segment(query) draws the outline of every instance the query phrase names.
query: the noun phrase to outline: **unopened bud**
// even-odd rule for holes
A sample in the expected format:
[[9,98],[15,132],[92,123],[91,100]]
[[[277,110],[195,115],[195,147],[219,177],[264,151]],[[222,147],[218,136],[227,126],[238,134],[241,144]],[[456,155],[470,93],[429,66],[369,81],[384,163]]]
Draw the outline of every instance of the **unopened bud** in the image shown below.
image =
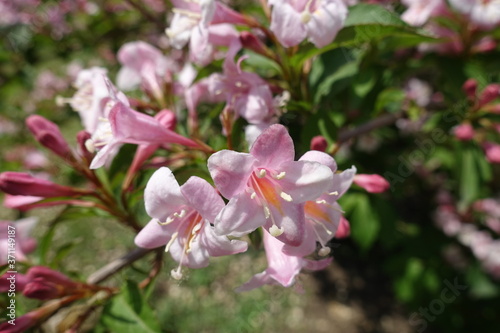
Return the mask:
[[26,124],[38,142],[44,146],[52,151],[59,156],[63,158],[67,158],[72,156],[71,150],[68,144],[62,135],[60,131],[58,126],[52,122],[38,115],[32,115],[26,119]]
[[500,85],[498,84],[490,84],[484,89],[482,93],[479,101],[479,105],[480,107],[485,105],[492,101],[500,96]]
[[322,136],[314,136],[311,141],[310,148],[311,150],[315,150],[323,152],[325,152],[327,148],[328,144],[326,139]]
[[478,83],[475,79],[469,79],[463,84],[462,88],[465,93],[470,100],[475,100],[477,91]]
[[36,178],[26,173],[16,172],[4,172],[0,174],[0,190],[6,193],[13,195],[34,196],[48,198],[52,197],[71,196],[86,194],[90,193],[85,190],[76,189],[69,187],[60,185],[47,180]]
[[338,239],[345,238],[349,236],[350,234],[350,224],[348,220],[342,216],[341,216],[338,229],[337,230],[334,237]]
[[459,125],[454,128],[453,133],[457,139],[463,141],[467,141],[473,139],[474,135],[475,134],[474,129],[471,124],[467,123],[464,123]]
[[373,193],[380,193],[386,191],[390,186],[389,182],[381,176],[376,174],[359,174],[354,177],[354,183],[363,188],[368,192]]

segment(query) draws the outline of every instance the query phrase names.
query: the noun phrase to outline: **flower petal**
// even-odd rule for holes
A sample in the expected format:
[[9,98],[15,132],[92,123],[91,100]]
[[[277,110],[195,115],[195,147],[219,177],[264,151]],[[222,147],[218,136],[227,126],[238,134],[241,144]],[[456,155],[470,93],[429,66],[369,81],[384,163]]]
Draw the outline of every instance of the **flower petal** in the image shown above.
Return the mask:
[[294,144],[286,128],[282,125],[278,124],[274,124],[267,128],[255,141],[250,150],[250,154],[254,156],[258,161],[258,166],[264,166],[273,169],[277,169],[283,162],[294,161],[295,155]]
[[244,252],[248,249],[248,245],[246,242],[238,240],[230,240],[225,236],[220,236],[216,235],[214,231],[212,226],[206,224],[203,236],[200,240],[211,256],[221,256],[234,254]]
[[299,256],[301,257],[306,256],[312,253],[316,250],[316,239],[313,227],[311,223],[306,223],[305,226],[304,238],[302,242],[299,246],[292,246],[285,243],[282,249],[283,253],[290,256]]
[[192,176],[180,187],[180,191],[189,205],[195,209],[205,219],[212,223],[225,205],[223,200],[214,188],[205,180],[196,176]]
[[297,45],[306,38],[306,30],[301,20],[300,13],[293,9],[291,5],[285,2],[276,1],[274,4],[272,14],[270,30],[275,34],[281,44],[286,47],[289,47]]
[[267,284],[274,284],[275,282],[272,278],[266,271],[260,273],[255,275],[248,281],[239,287],[234,290],[237,292],[243,292],[252,290],[260,287]]
[[353,166],[349,169],[345,169],[342,173],[333,175],[333,185],[329,190],[329,192],[335,192],[335,191],[339,194],[335,194],[335,195],[337,199],[341,197],[350,187],[352,183],[357,170],[355,166]]
[[337,165],[334,159],[329,155],[323,152],[319,151],[312,150],[307,152],[301,157],[300,157],[299,161],[306,161],[317,162],[330,168],[332,172],[336,172],[337,170]]
[[251,199],[250,193],[243,192],[231,199],[224,209],[220,213],[217,217],[214,223],[215,227],[215,233],[219,235],[228,235],[240,237],[251,232],[266,223],[266,220],[263,208],[259,205],[255,199]]
[[240,153],[228,150],[222,150],[210,156],[208,160],[208,168],[211,175],[217,188],[224,197],[230,199],[245,189],[248,179],[254,168],[254,165],[256,161],[252,155],[244,153]]
[[135,244],[139,247],[143,248],[150,249],[156,248],[167,244],[170,239],[170,234],[164,226],[160,226],[157,219],[152,219],[136,236],[134,240]]
[[294,246],[299,246],[304,241],[305,218],[303,205],[284,201],[281,201],[281,212],[275,207],[271,205],[270,207],[272,218],[267,219],[265,226],[265,228],[269,231],[274,222],[278,228],[283,228],[283,233],[276,238],[282,242]]
[[207,249],[200,245],[200,240],[199,238],[190,244],[190,251],[186,254],[183,244],[178,239],[171,244],[169,251],[172,257],[176,262],[180,263],[185,266],[191,268],[201,268],[205,267],[209,265],[209,254]]
[[300,203],[316,199],[331,186],[333,179],[333,174],[329,167],[316,162],[304,161],[298,161],[285,164],[278,170],[281,172],[285,172],[285,177],[278,181],[282,187],[284,192],[291,196],[294,203]]
[[157,219],[162,222],[165,222],[169,216],[175,212],[183,205],[187,203],[184,197],[181,193],[179,185],[174,176],[171,170],[166,167],[162,167],[153,174],[147,184],[145,191],[144,190],[146,212],[152,217]]

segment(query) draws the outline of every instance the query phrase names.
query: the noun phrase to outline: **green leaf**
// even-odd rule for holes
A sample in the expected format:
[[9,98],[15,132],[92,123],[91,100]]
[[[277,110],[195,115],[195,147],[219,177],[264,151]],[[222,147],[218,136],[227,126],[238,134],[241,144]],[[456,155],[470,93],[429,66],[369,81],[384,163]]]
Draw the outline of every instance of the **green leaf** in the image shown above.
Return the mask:
[[372,245],[377,238],[380,227],[380,222],[376,213],[372,208],[368,195],[364,193],[347,194],[342,202],[351,225],[351,236],[356,243],[360,246],[362,250],[367,251]]
[[388,88],[380,93],[377,98],[374,111],[376,114],[386,110],[393,113],[400,111],[402,107],[402,104],[405,99],[406,95],[404,91],[400,89],[392,88]]
[[475,161],[474,147],[467,145],[462,152],[461,170],[460,177],[460,187],[461,205],[465,206],[471,203],[478,198],[480,183],[479,174],[480,172]]
[[121,293],[113,298],[105,307],[101,319],[102,323],[110,330],[117,333],[157,333],[162,331],[158,321],[149,305],[145,301],[141,292],[135,283],[131,281],[127,281]]
[[391,25],[403,27],[408,27],[408,25],[403,21],[394,13],[390,12],[386,9],[378,5],[364,4],[359,4],[349,8],[349,13],[344,25],[346,27],[359,25],[376,24],[387,25]]
[[356,77],[353,83],[353,88],[356,95],[360,98],[365,97],[371,90],[377,82],[377,76],[375,71],[371,69],[367,69],[361,71]]

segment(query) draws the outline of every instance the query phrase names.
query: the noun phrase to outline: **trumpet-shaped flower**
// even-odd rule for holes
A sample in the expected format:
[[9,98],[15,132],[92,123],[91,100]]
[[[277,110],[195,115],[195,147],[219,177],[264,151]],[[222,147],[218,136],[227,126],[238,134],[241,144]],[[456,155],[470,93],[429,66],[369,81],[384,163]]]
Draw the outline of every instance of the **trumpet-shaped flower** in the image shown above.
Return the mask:
[[224,206],[224,202],[215,189],[206,181],[198,177],[192,176],[184,185],[180,187],[170,169],[163,167],[154,173],[147,185],[145,191],[145,204],[147,213],[153,218],[135,238],[135,243],[139,246],[145,248],[154,248],[164,245],[175,261],[179,263],[178,269],[172,271],[172,276],[179,280],[182,276],[181,269],[182,265],[192,268],[200,268],[209,265],[209,256],[221,256],[244,252],[247,248],[247,243],[239,240],[230,240],[225,236],[216,235],[211,225],[220,211]]
[[268,263],[268,268],[264,271],[253,276],[248,282],[236,289],[237,292],[248,291],[257,288],[266,284],[279,284],[285,287],[291,287],[295,282],[295,278],[303,268],[310,270],[321,270],[328,266],[332,259],[332,258],[323,259],[318,261],[305,259],[300,256],[296,256],[288,255],[282,252],[283,243],[274,237],[271,236],[268,232],[264,231],[263,240],[265,250]]
[[276,36],[282,45],[286,47],[291,47],[297,45],[307,37],[316,47],[323,47],[331,43],[339,31],[343,26],[348,13],[347,8],[344,2],[340,0],[273,0],[269,2],[273,7],[270,29]]
[[316,151],[309,151],[302,156],[298,161],[308,161],[317,162],[330,168],[333,173],[333,177],[326,191],[314,200],[307,201],[304,206],[304,211],[306,220],[304,240],[301,245],[297,247],[286,245],[282,248],[286,254],[300,256],[308,255],[315,251],[317,241],[321,247],[319,254],[323,256],[330,254],[330,248],[325,245],[334,237],[339,226],[342,215],[342,210],[337,201],[348,189],[351,185],[355,176],[356,170],[354,166],[340,173],[334,173],[338,170],[336,163],[332,157],[322,152]]
[[431,17],[437,15],[445,13],[446,9],[446,5],[445,1],[441,0],[402,0],[402,3],[409,8],[403,13],[401,17],[404,21],[413,26],[420,26],[427,22]]
[[211,156],[208,161],[208,167],[216,186],[222,195],[231,200],[215,219],[215,230],[220,235],[241,236],[263,226],[273,235],[289,245],[298,246],[303,242],[305,220],[303,203],[310,200],[314,200],[327,190],[332,180],[333,175],[328,167],[316,162],[306,161],[294,161],[294,148],[292,139],[284,126],[276,124],[266,129],[256,140],[252,146],[249,154],[226,150],[219,151]]

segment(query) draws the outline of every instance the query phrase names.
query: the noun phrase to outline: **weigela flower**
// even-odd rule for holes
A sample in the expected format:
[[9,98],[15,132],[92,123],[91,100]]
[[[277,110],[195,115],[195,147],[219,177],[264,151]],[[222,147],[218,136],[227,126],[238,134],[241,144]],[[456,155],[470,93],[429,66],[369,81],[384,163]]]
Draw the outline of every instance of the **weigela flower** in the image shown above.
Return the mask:
[[282,252],[283,243],[264,230],[263,241],[268,263],[268,268],[264,271],[255,275],[246,283],[235,290],[239,292],[248,291],[257,288],[266,284],[279,284],[285,287],[291,287],[295,282],[295,278],[303,268],[314,271],[323,269],[330,264],[332,258],[328,258],[317,261],[306,259],[300,256],[288,255]]
[[217,217],[214,223],[216,232],[220,235],[242,236],[262,226],[273,235],[289,245],[296,246],[300,245],[304,238],[305,219],[304,214],[304,202],[314,200],[327,190],[331,183],[333,176],[332,171],[326,166],[316,162],[304,161],[294,161],[295,152],[292,139],[284,126],[276,124],[271,126],[259,136],[252,146],[249,153],[243,153],[227,150],[220,151],[212,155],[208,161],[208,167],[216,186],[222,195],[231,200]]
[[173,67],[173,64],[169,62],[167,58],[162,54],[160,50],[149,44],[141,41],[135,41],[123,45],[118,52],[117,57],[119,61],[123,66],[118,73],[117,78],[117,86],[124,91],[133,89],[142,83],[147,91],[151,91],[155,97],[161,93],[161,87],[169,73],[169,67]]
[[390,187],[390,183],[386,179],[381,176],[377,174],[359,174],[354,177],[354,183],[359,186],[366,190],[367,192],[372,193],[378,193],[385,192]]
[[340,0],[273,0],[269,2],[273,7],[270,29],[276,36],[282,45],[286,47],[291,47],[297,45],[307,37],[316,47],[320,48],[329,44],[333,41],[339,30],[343,27],[347,14],[347,8],[344,2]]
[[153,218],[135,238],[135,242],[139,247],[148,248],[155,248],[166,244],[166,251],[170,253],[174,260],[179,263],[177,269],[172,271],[172,276],[179,280],[182,276],[181,269],[182,265],[192,268],[206,267],[209,263],[209,257],[228,255],[246,251],[248,243],[237,240],[230,240],[225,236],[216,235],[211,224],[224,206],[224,202],[215,189],[206,181],[198,177],[193,176],[180,187],[170,169],[163,167],[156,171],[148,182],[145,191],[145,203],[147,214]]
[[470,0],[450,0],[451,6],[458,11],[468,16],[472,22],[483,28],[488,29],[492,28],[500,22],[500,4],[498,1]]
[[316,151],[309,151],[302,156],[298,161],[306,161],[317,162],[330,168],[333,173],[333,178],[326,191],[314,200],[307,201],[304,206],[304,211],[306,220],[304,241],[299,247],[286,245],[283,248],[283,252],[290,255],[303,256],[309,255],[316,250],[316,241],[320,244],[321,248],[318,253],[322,256],[327,256],[330,252],[330,248],[325,245],[335,236],[342,216],[342,210],[337,201],[350,187],[356,174],[356,169],[354,166],[340,173],[336,173],[337,169],[336,163],[332,157],[322,152]]

